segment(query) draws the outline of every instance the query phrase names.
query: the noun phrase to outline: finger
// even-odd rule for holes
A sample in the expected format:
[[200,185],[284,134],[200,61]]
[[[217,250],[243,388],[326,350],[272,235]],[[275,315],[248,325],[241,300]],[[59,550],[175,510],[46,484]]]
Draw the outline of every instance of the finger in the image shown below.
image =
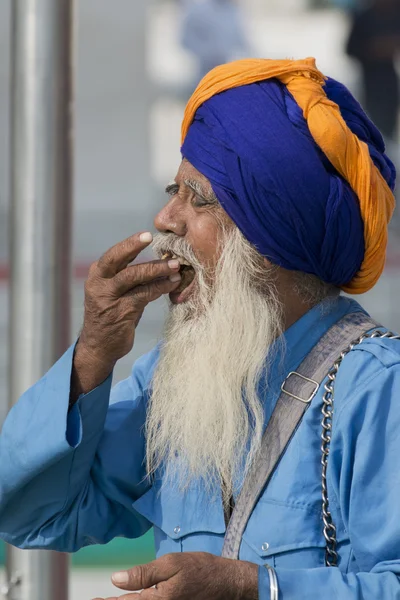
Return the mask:
[[[157,595],[157,590],[153,589],[145,590],[141,592],[134,592],[126,594],[117,597],[107,598],[103,600],[152,600],[160,599],[160,595]],[[104,599],[99,599],[102,600]],[[140,599],[139,598],[140,595]]]
[[112,575],[112,581],[115,586],[125,590],[131,591],[152,588],[153,586],[170,579],[178,572],[177,559],[171,554],[144,565],[140,565],[126,571],[119,572]]
[[140,600],[159,600],[168,597],[164,586],[169,584],[166,582],[162,582],[159,584],[151,588],[143,590],[140,594]]
[[179,273],[172,276],[174,278],[179,276],[179,280],[173,282],[169,279],[158,280],[152,283],[140,286],[138,286],[123,296],[124,302],[129,306],[134,306],[136,312],[142,310],[150,303],[158,299],[162,296],[170,293],[179,287],[181,279]]
[[109,598],[103,599],[105,600],[151,600],[156,597],[154,595],[150,596],[146,596],[142,595],[146,592],[132,592],[134,593],[125,594],[121,596]]
[[97,267],[99,275],[104,278],[110,278],[123,269],[138,256],[138,254],[146,248],[151,242],[153,238],[152,234],[149,232],[144,232],[142,233],[138,233],[113,246],[100,258],[97,264]]
[[136,286],[145,284],[161,278],[166,278],[177,273],[180,268],[180,264],[178,260],[173,260],[165,261],[153,261],[131,266],[126,268],[117,274],[113,279],[113,284],[116,294],[120,296],[135,288]]

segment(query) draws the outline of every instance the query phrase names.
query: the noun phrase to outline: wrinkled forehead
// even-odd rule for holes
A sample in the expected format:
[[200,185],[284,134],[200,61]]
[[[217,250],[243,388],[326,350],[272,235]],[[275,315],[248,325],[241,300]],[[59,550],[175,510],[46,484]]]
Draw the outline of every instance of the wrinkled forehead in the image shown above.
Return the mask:
[[183,158],[178,170],[175,180],[178,185],[183,184],[187,181],[195,181],[207,192],[212,193],[212,187],[210,181],[191,164],[187,159]]
[[185,158],[183,158],[175,178],[176,184],[188,191],[193,192],[207,202],[207,208],[214,216],[217,220],[221,228],[227,231],[236,226],[223,207],[218,198],[209,179],[196,168]]

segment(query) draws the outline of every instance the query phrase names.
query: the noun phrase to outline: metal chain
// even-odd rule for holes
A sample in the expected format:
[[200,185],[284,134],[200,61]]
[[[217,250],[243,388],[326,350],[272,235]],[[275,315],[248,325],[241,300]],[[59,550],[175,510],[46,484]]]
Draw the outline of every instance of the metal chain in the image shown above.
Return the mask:
[[339,368],[345,356],[356,346],[360,344],[366,339],[377,338],[400,339],[400,335],[389,332],[375,330],[372,332],[364,334],[352,343],[342,352],[337,360],[328,374],[328,380],[324,387],[325,391],[323,398],[322,414],[323,418],[321,423],[322,427],[322,444],[321,448],[322,454],[322,514],[324,527],[323,532],[326,543],[325,563],[327,567],[333,567],[337,566],[338,561],[336,529],[332,517],[329,506],[329,499],[327,485],[327,474],[328,460],[330,448],[332,425],[332,420],[334,409],[334,385]]

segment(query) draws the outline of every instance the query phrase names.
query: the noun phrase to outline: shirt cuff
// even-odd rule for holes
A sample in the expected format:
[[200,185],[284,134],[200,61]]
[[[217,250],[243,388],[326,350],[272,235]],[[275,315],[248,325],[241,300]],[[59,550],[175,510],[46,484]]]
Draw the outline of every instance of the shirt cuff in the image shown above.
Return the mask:
[[[78,400],[69,411],[67,416],[66,439],[71,448],[77,448],[81,442],[83,433],[82,419],[85,414],[90,414],[92,420],[97,418],[98,413],[95,409],[95,405],[103,402],[107,398],[107,406],[110,393],[112,381],[112,372],[104,382],[91,391],[85,394],[81,394]],[[104,421],[104,415],[102,410],[100,414],[100,421]]]

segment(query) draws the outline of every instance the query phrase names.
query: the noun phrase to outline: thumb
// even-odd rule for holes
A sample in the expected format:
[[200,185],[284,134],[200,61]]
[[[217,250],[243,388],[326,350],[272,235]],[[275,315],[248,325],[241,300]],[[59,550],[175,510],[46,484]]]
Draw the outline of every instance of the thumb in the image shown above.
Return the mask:
[[172,555],[168,555],[144,565],[140,565],[128,570],[115,573],[112,576],[112,581],[115,586],[123,590],[136,591],[150,588],[157,584],[167,580],[174,576],[178,570],[176,563]]

